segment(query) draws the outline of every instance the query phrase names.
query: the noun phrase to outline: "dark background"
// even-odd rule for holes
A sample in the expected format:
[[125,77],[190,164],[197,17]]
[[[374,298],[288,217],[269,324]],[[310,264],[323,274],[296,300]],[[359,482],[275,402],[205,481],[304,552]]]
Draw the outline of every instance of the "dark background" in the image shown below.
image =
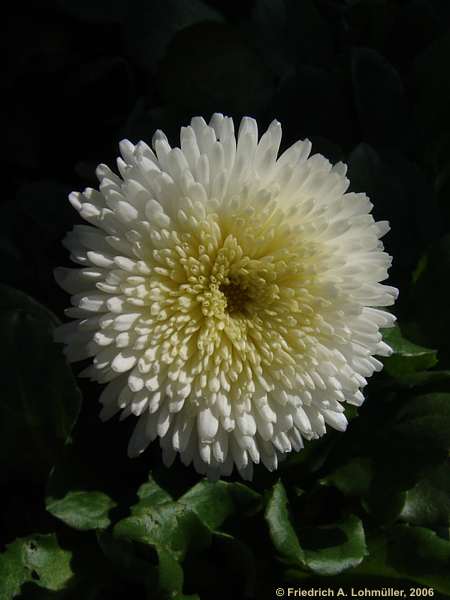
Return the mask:
[[141,0],[130,2],[91,0],[49,0],[12,6],[3,40],[6,68],[2,79],[4,106],[2,129],[6,155],[3,162],[4,240],[2,244],[7,281],[30,292],[60,315],[65,300],[52,281],[51,267],[67,261],[58,241],[76,217],[65,199],[68,191],[96,185],[95,166],[102,161],[113,167],[121,138],[150,141],[154,130],[161,127],[176,146],[179,128],[193,116],[222,112],[239,120],[244,114],[256,117],[262,131],[274,117],[282,122],[284,146],[306,136],[313,141],[313,149],[334,161],[347,161],[352,190],[366,191],[373,201],[375,218],[390,220],[392,231],[384,242],[394,258],[391,281],[403,289],[398,309],[402,310],[413,271],[431,243],[449,230],[450,126],[449,105],[450,5],[446,0],[256,0],[237,4],[217,1]]
[[[257,0],[239,3],[179,0],[48,0],[10,5],[1,49],[4,69],[1,82],[4,104],[1,127],[4,151],[0,249],[3,282],[31,295],[62,319],[69,299],[54,283],[52,271],[58,265],[71,266],[60,240],[79,218],[67,202],[67,192],[96,185],[95,166],[103,161],[113,168],[120,139],[149,142],[155,129],[162,128],[175,146],[180,125],[186,125],[192,116],[222,112],[238,120],[245,115],[256,117],[261,131],[275,118],[282,122],[284,147],[305,136],[311,139],[314,151],[348,163],[352,191],[366,191],[373,202],[375,219],[389,219],[392,229],[384,243],[394,259],[389,283],[400,288],[400,298],[395,310],[404,333],[415,342],[439,350],[439,369],[450,369],[450,318],[448,309],[450,265],[450,23],[450,3],[446,0]],[[99,425],[97,399],[100,388],[81,381],[85,401],[74,438],[79,445],[79,464],[89,464],[94,455],[106,487],[130,498],[159,451],[133,462],[125,458],[125,448],[133,423]],[[56,526],[41,504],[46,481],[37,475],[31,479],[15,474],[2,490],[8,507],[2,517],[7,543],[18,536]],[[198,480],[192,470],[180,469],[179,489]]]

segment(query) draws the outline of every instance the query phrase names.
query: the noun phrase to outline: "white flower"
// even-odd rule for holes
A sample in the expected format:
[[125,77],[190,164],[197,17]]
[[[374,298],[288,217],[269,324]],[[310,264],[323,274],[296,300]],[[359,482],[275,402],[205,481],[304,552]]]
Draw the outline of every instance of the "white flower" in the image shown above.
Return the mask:
[[76,225],[64,241],[79,269],[56,269],[57,282],[72,295],[72,306],[66,313],[77,320],[58,328],[57,339],[66,343],[66,355],[71,362],[93,356],[93,363],[82,374],[107,385],[101,395],[103,420],[122,410],[122,418],[132,414],[139,418],[128,447],[130,457],[143,452],[151,441],[159,436],[165,464],[169,465],[179,452],[182,462],[211,477],[230,474],[234,464],[244,478],[251,478],[253,463],[262,462],[269,470],[276,469],[280,455],[303,448],[303,441],[322,437],[328,425],[342,432],[347,427],[343,402],[359,406],[365,400],[360,390],[382,363],[373,356],[390,354],[378,328],[392,326],[395,316],[377,308],[393,304],[398,290],[378,283],[386,278],[391,261],[379,240],[389,228],[387,222],[375,222],[370,213],[372,205],[364,193],[347,193],[346,165],[332,165],[321,155],[310,156],[310,141],[298,141],[278,158],[282,127],[275,120],[258,141],[257,123],[251,117],[242,119],[236,140],[233,120],[216,113],[208,124],[198,116],[181,129],[181,147],[172,149],[162,131],[154,134],[152,151],[145,143],[122,142],[117,175],[103,164],[97,170],[101,191],[91,189],[69,195],[72,204],[90,225]]

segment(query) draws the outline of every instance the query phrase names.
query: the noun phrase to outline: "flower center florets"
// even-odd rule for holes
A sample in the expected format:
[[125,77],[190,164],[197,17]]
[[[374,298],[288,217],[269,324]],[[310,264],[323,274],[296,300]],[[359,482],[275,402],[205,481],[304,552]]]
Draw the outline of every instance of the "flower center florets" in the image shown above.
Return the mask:
[[227,317],[251,319],[260,309],[265,308],[280,297],[278,293],[279,289],[275,282],[277,278],[276,268],[271,258],[267,257],[255,259],[246,255],[235,237],[229,234],[222,247],[218,250],[212,263],[211,270],[205,273],[201,292],[197,297],[204,317],[214,317],[222,321]]
[[231,283],[227,284],[222,284],[219,289],[226,298],[226,311],[230,314],[246,312],[245,311],[247,303],[251,300],[248,291],[244,285],[237,283]]

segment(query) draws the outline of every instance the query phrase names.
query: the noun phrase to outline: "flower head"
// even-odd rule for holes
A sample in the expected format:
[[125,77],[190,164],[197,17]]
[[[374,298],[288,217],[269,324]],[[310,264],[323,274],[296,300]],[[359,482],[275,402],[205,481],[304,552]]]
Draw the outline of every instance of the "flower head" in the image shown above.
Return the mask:
[[327,425],[342,431],[347,427],[343,403],[360,405],[364,399],[361,388],[382,363],[373,356],[390,354],[378,328],[392,326],[395,316],[377,308],[393,304],[398,290],[378,283],[386,278],[391,261],[379,240],[389,228],[387,222],[375,222],[370,212],[372,206],[365,194],[346,193],[349,184],[344,163],[332,165],[321,155],[310,156],[310,141],[298,141],[278,157],[282,127],[275,120],[259,140],[256,120],[243,118],[236,137],[232,120],[216,113],[208,124],[198,116],[181,129],[180,148],[172,148],[160,130],[153,137],[153,150],[144,143],[122,142],[117,175],[104,165],[97,167],[100,189],[70,194],[70,202],[90,225],[76,225],[64,242],[80,269],[56,269],[57,282],[73,296],[68,315],[76,320],[59,328],[56,338],[66,343],[66,355],[72,361],[93,357],[92,364],[82,373],[106,386],[100,398],[104,420],[121,410],[123,417],[133,414],[139,418],[128,447],[131,457],[143,452],[151,441],[159,437],[165,464],[170,464],[178,452],[183,462],[212,477],[231,473],[235,464],[242,477],[251,478],[253,463],[261,462],[269,469],[276,469],[280,455],[303,448],[303,441],[323,436]]

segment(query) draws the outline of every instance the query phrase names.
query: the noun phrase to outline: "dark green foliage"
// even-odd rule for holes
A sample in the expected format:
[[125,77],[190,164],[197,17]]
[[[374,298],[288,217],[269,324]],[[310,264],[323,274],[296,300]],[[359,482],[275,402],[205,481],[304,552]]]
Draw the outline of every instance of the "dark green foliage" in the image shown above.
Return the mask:
[[50,312],[25,294],[4,286],[0,286],[1,369],[2,389],[0,408],[0,454],[3,467],[1,473],[1,482],[17,475],[39,481],[45,478],[69,436],[80,409],[81,397],[71,370],[66,364],[59,348],[53,343],[52,332],[57,320]]
[[[0,600],[98,600],[120,598],[191,600],[274,598],[277,586],[354,587],[434,588],[436,598],[450,597],[450,308],[450,3],[445,0],[258,0],[238,4],[219,0],[138,0],[134,2],[95,0],[48,0],[40,3],[12,4],[4,37],[5,57],[2,131],[5,143],[0,238],[2,281],[0,288],[0,421],[1,497]],[[134,421],[99,423],[99,386],[76,380],[52,334],[69,300],[53,281],[53,268],[70,264],[60,241],[78,218],[67,201],[68,191],[96,185],[95,166],[102,161],[113,167],[120,138],[149,141],[155,129],[164,129],[174,145],[180,128],[194,115],[216,112],[257,117],[261,130],[275,117],[283,123],[283,147],[307,135],[315,151],[348,163],[351,190],[370,195],[376,220],[388,219],[392,227],[384,242],[393,259],[389,282],[401,289],[395,309],[399,326],[382,333],[395,352],[365,389],[366,401],[361,408],[348,407],[349,428],[345,434],[332,431],[282,462],[276,474],[257,466],[253,482],[244,483],[236,476],[210,483],[176,461],[172,469],[165,469],[156,443],[139,459],[128,460],[125,449]]]

